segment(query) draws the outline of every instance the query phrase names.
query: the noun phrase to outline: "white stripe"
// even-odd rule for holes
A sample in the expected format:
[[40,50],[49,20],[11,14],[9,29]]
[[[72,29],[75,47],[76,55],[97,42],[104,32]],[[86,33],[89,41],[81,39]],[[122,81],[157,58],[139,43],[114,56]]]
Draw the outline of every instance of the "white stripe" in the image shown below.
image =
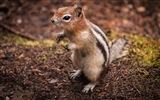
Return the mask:
[[106,39],[108,43],[108,39],[104,33],[98,26],[91,22],[89,22],[91,26],[92,27],[96,29],[101,33],[102,33],[102,34]]
[[[95,28],[96,29],[105,37],[107,42],[109,42],[108,39],[104,33],[98,26],[91,22],[90,23],[91,27]],[[107,43],[106,45],[103,45],[106,47],[108,48],[106,48],[105,49],[107,54],[107,60],[106,65],[107,67],[107,63],[109,60],[109,55],[110,57],[109,51],[109,47],[108,47],[107,47]],[[103,37],[102,40],[103,42]],[[100,37],[101,37],[101,36],[100,35]],[[105,42],[105,41],[104,40],[104,42]]]
[[[101,35],[96,32],[95,33],[95,29],[94,31],[92,27],[93,25],[93,23],[91,27],[90,25],[91,30],[95,36],[104,47],[107,55],[107,61],[105,62],[105,66],[107,66],[107,62],[109,61],[109,51],[107,46]],[[104,34],[101,30],[100,32],[103,34]],[[105,37],[106,39],[106,36]]]

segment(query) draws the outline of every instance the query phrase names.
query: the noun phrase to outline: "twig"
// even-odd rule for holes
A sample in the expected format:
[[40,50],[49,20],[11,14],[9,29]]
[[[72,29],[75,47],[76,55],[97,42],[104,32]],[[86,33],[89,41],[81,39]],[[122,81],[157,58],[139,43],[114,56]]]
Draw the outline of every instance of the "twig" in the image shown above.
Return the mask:
[[35,40],[40,41],[38,39],[33,36],[29,34],[25,35],[27,34],[24,34],[21,32],[11,27],[6,24],[2,23],[0,23],[0,27],[1,26],[6,29],[15,34],[20,36],[31,40]]

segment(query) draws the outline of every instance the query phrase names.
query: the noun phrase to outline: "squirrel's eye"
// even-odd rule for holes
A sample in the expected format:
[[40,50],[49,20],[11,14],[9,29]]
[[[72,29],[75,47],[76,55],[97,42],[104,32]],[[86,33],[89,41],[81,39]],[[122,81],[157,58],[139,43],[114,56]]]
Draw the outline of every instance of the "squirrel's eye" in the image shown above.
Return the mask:
[[64,16],[63,18],[64,20],[68,20],[72,17],[68,16]]
[[66,22],[70,22],[71,20],[71,15],[69,14],[65,14],[64,16],[63,14],[62,21]]

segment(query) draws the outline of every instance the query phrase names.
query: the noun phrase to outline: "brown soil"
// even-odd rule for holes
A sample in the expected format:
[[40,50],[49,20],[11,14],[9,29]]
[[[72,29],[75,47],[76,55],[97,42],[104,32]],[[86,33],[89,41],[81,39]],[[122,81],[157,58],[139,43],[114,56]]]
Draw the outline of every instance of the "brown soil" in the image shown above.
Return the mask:
[[[160,99],[160,71],[157,66],[147,69],[147,74],[138,66],[132,66],[133,60],[128,56],[122,59],[117,60],[110,64],[108,70],[104,72],[98,86],[95,89],[93,93],[90,92],[87,94],[82,93],[83,86],[89,82],[83,75],[78,79],[74,80],[70,80],[68,76],[70,72],[74,69],[71,62],[70,57],[70,52],[66,51],[62,46],[56,45],[52,47],[35,46],[31,46],[23,45],[15,43],[15,40],[9,42],[7,38],[10,33],[4,29],[5,28],[0,27],[1,36],[0,45],[0,100],[107,100],[129,100],[127,99],[136,100],[156,100]],[[106,32],[108,28],[110,28],[116,31],[136,34],[143,33],[152,37],[158,38],[159,34],[158,17],[160,12],[158,12],[157,7],[152,8],[152,14],[148,8],[148,3],[137,2],[125,0],[122,2],[112,2],[109,0],[108,1],[98,2],[97,1],[81,2],[86,13],[87,18],[93,22],[97,24]],[[1,9],[0,15],[3,21],[2,22],[19,31],[25,34],[29,34],[35,37],[40,40],[47,38],[53,39],[57,31],[55,27],[51,24],[50,19],[56,9],[63,6],[70,5],[70,2],[54,2],[51,0],[43,0],[39,1],[35,0],[29,1],[24,0],[14,1],[2,0],[0,6],[0,11]],[[155,4],[159,5],[160,3],[155,0]],[[154,6],[153,2],[150,6]],[[151,20],[156,18],[157,20]],[[145,8],[145,11],[142,10]]]

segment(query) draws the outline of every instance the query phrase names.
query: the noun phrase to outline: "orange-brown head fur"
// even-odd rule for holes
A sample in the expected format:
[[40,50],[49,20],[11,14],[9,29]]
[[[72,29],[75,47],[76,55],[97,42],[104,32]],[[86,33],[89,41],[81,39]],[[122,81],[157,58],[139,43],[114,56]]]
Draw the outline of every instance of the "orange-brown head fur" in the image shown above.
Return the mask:
[[[54,15],[51,19],[51,21],[58,26],[64,28],[66,32],[67,31],[68,31],[72,33],[77,34],[86,29],[87,29],[86,21],[84,13],[81,7],[80,7],[75,4],[74,6],[64,7],[58,9],[57,12],[56,11]],[[64,20],[64,17],[68,17],[69,15],[70,19],[68,20]]]

